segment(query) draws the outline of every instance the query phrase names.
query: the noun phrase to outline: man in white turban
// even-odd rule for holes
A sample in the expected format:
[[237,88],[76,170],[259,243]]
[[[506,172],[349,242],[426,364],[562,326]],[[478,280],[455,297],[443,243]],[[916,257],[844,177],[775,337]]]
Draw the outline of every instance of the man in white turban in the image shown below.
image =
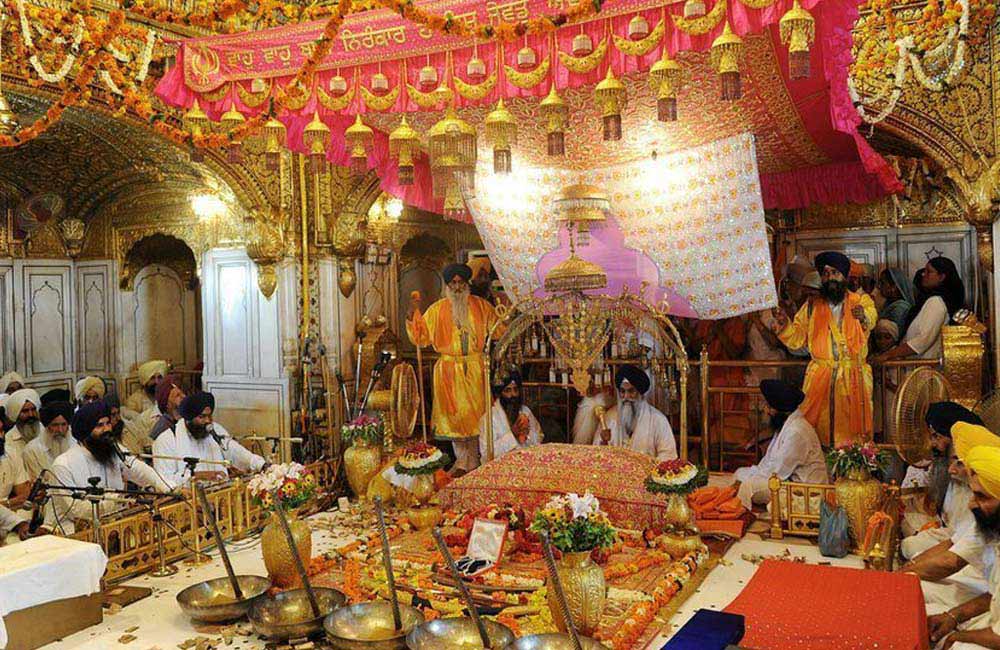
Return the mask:
[[49,402],[41,407],[39,418],[45,428],[42,433],[28,444],[24,452],[24,463],[29,479],[33,481],[39,477],[43,471],[51,469],[53,461],[77,443],[70,434],[70,425],[74,412],[74,406],[68,402]]
[[40,398],[36,390],[24,388],[9,395],[5,403],[6,417],[15,424],[6,434],[6,445],[7,453],[20,457],[27,445],[45,430],[39,419]]
[[133,418],[156,405],[155,399],[156,387],[160,380],[166,375],[168,368],[166,361],[160,360],[150,360],[139,366],[137,371],[140,387],[129,396],[124,405],[123,415],[128,419]]
[[77,382],[75,386],[75,396],[78,404],[80,405],[98,400],[104,397],[106,391],[106,387],[103,380],[99,377],[95,376],[87,376]]
[[24,381],[21,375],[16,372],[11,371],[0,377],[0,394],[10,394],[20,389],[24,388]]
[[592,444],[599,445],[625,447],[652,457],[659,461],[669,460],[677,458],[676,444],[670,424],[666,416],[646,401],[645,396],[650,386],[650,379],[642,369],[631,365],[623,365],[617,370],[618,403],[604,415],[604,428],[598,429]]

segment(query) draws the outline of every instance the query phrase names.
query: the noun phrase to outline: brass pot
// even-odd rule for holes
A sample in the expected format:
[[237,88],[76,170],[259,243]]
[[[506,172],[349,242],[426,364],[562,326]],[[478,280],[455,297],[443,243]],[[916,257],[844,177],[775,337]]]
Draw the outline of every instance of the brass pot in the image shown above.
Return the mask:
[[686,529],[692,527],[694,523],[694,519],[693,514],[688,504],[686,495],[675,493],[666,494],[666,507],[663,512],[663,524],[679,529]]
[[[557,571],[564,591],[571,615],[579,633],[585,636],[592,636],[598,629],[606,599],[607,589],[603,569],[590,560],[590,551],[565,553],[557,564]],[[547,583],[547,598],[554,622],[560,631],[564,633],[568,631],[559,606],[554,587],[549,579]]]
[[656,544],[659,549],[668,554],[675,559],[679,559],[691,552],[700,550],[704,545],[699,535],[695,534],[688,534],[684,535],[669,533],[665,533],[657,538]]
[[407,519],[418,530],[429,530],[438,524],[443,518],[443,513],[440,507],[431,505],[426,506],[410,508],[405,511]]
[[371,480],[378,472],[381,467],[381,450],[379,446],[370,445],[356,440],[344,453],[344,465],[349,485],[356,496],[360,499],[365,500],[368,485]]
[[[296,565],[280,523],[276,514],[272,513],[261,534],[261,546],[264,563],[271,581],[277,586],[284,588],[301,587],[301,582]],[[286,513],[293,538],[299,554],[307,568],[311,559],[311,531],[307,523],[297,518],[297,511],[291,510]]]
[[416,505],[421,506],[426,505],[430,499],[435,493],[434,474],[423,474],[413,477],[414,481],[409,491]]
[[838,478],[835,482],[835,491],[838,503],[845,511],[848,517],[849,527],[855,550],[858,551],[863,543],[868,521],[877,509],[882,492],[882,486],[880,482],[873,478],[867,470],[851,470],[846,477]]

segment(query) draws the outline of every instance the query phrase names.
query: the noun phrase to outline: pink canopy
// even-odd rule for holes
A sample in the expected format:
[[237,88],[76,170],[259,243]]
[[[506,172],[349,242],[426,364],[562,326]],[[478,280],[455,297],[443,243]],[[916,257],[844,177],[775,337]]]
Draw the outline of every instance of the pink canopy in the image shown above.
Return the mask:
[[[795,209],[818,203],[866,202],[902,188],[892,169],[857,132],[860,120],[847,91],[853,26],[858,16],[857,0],[801,0],[816,20],[816,39],[811,51],[811,77],[801,80],[789,80],[786,47],[780,43],[778,21],[792,5],[792,0],[778,0],[763,9],[751,9],[737,0],[730,0],[727,19],[735,33],[759,38],[747,42],[740,68],[744,78],[744,97],[735,103],[718,100],[717,81],[705,54],[723,27],[722,21],[709,33],[693,37],[676,28],[670,16],[681,13],[683,2],[664,5],[663,0],[607,0],[596,20],[560,28],[554,37],[528,37],[515,45],[477,44],[432,32],[383,9],[352,15],[346,20],[328,58],[320,64],[307,102],[278,116],[288,126],[288,147],[303,152],[302,131],[316,111],[333,132],[327,158],[340,165],[349,162],[342,135],[357,113],[366,114],[366,121],[378,129],[368,163],[379,175],[384,190],[422,208],[441,211],[433,196],[426,160],[418,160],[415,185],[399,186],[394,162],[389,158],[386,133],[399,121],[392,113],[421,111],[421,93],[454,76],[459,84],[474,83],[466,76],[467,62],[475,56],[485,62],[487,78],[475,92],[458,93],[457,102],[467,120],[480,122],[486,107],[501,97],[531,99],[524,113],[555,83],[573,108],[590,100],[589,88],[604,76],[609,65],[619,76],[647,71],[665,47],[689,69],[692,79],[679,97],[681,129],[659,149],[668,152],[749,130],[756,136],[764,208]],[[320,21],[243,34],[213,36],[182,41],[176,63],[158,84],[157,95],[170,105],[187,109],[196,99],[213,120],[233,106],[249,117],[265,110],[278,87],[292,80],[324,26]],[[417,3],[433,12],[451,11],[459,21],[473,13],[480,22],[523,19],[530,15],[552,12],[553,0],[523,0],[484,3],[478,0],[435,1]],[[611,35],[624,36],[633,17],[641,14],[653,29],[663,22],[664,36],[656,47],[641,57],[624,53],[611,43]],[[607,53],[600,65],[585,73],[570,72],[552,49],[568,54],[573,38],[584,31],[596,46],[608,38]],[[532,47],[540,64],[551,68],[529,89],[513,84],[518,48]],[[585,142],[576,150],[567,152],[571,166],[600,165],[607,161],[590,157]],[[348,80],[347,103],[342,109],[332,97],[331,80],[338,75]],[[372,91],[371,79],[380,72],[388,78],[388,92]],[[420,71],[430,65],[437,79],[429,86],[420,86]],[[655,120],[655,107],[643,118]],[[723,133],[712,133],[723,122]]]

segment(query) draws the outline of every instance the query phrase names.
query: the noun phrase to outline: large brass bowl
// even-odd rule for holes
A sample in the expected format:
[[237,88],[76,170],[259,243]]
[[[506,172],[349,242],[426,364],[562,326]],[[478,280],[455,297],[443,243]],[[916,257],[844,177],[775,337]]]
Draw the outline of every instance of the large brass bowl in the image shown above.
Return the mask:
[[248,615],[255,632],[272,640],[282,640],[309,637],[323,630],[323,620],[329,613],[345,604],[347,599],[343,593],[335,589],[315,587],[314,590],[321,612],[319,617],[314,617],[305,589],[296,589],[278,593],[273,597],[260,599],[251,606]]
[[391,604],[386,601],[371,601],[340,608],[328,615],[324,621],[324,628],[333,647],[339,650],[403,650],[406,646],[406,635],[416,627],[424,623],[424,615],[416,608],[406,605],[400,604],[402,630],[395,631]]
[[205,622],[220,622],[234,620],[244,617],[253,603],[263,595],[270,586],[270,580],[265,577],[249,575],[236,576],[245,599],[237,601],[228,577],[216,578],[187,587],[176,595],[176,599],[183,612],[192,619]]
[[[525,636],[518,639],[503,650],[575,650],[571,635],[559,633],[549,633]],[[580,636],[581,650],[606,650],[606,647],[592,638]]]
[[[475,624],[471,618],[461,617],[435,620],[417,627],[406,636],[406,643],[409,650],[477,650],[483,647]],[[504,648],[514,641],[514,636],[510,629],[503,625],[490,621],[483,620],[492,648],[500,649]]]

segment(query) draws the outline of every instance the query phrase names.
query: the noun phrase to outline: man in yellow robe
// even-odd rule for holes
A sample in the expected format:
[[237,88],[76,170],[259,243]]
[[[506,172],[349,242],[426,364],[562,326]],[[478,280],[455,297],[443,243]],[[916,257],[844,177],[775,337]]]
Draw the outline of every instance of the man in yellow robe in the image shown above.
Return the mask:
[[432,388],[433,403],[431,425],[437,440],[450,440],[453,444],[456,460],[455,467],[458,472],[467,472],[479,466],[479,458],[477,425],[487,408],[485,384],[485,361],[483,350],[486,339],[498,316],[490,303],[470,293],[471,268],[464,264],[450,264],[442,271],[445,297],[432,304],[424,314],[420,313],[418,300],[414,300],[406,325],[408,336],[414,344],[421,347],[431,345],[440,357],[434,366]]
[[775,310],[775,332],[788,349],[798,349],[808,346],[811,358],[806,374],[803,390],[806,396],[801,408],[822,443],[838,445],[856,440],[862,441],[871,440],[873,430],[872,371],[867,362],[869,333],[877,321],[877,311],[871,298],[866,294],[847,291],[847,277],[850,271],[850,259],[838,252],[824,252],[816,257],[815,264],[823,282],[819,296],[802,306],[791,323],[782,310]]

